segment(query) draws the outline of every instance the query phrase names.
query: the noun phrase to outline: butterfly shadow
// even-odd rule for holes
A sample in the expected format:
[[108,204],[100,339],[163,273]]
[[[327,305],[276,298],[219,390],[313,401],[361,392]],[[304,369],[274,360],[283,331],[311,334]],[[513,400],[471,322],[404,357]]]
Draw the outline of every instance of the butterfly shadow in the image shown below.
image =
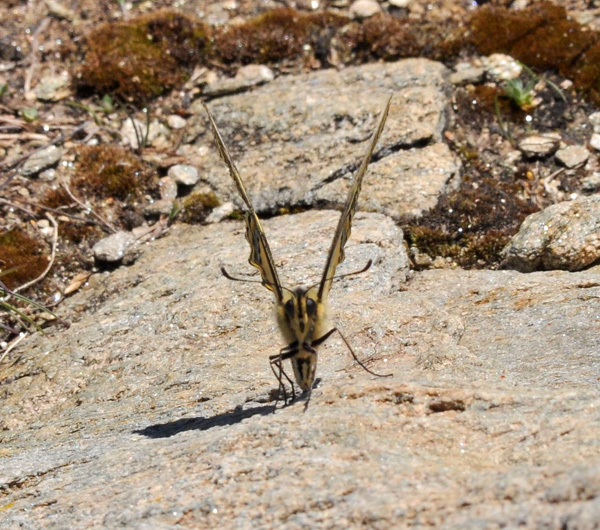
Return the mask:
[[167,423],[151,425],[142,429],[133,431],[133,433],[155,439],[162,438],[168,438],[183,432],[195,430],[202,431],[208,430],[215,427],[233,425],[253,416],[258,415],[266,415],[274,413],[274,406],[270,405],[265,405],[244,410],[237,407],[234,411],[220,414],[210,417],[205,417],[183,418]]

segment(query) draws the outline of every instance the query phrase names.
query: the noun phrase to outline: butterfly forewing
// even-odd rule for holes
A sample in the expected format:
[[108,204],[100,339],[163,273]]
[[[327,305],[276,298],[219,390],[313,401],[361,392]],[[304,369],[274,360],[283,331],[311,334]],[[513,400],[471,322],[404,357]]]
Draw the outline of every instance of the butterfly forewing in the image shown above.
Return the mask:
[[383,112],[377,129],[373,135],[367,151],[355,176],[333,238],[319,287],[318,294],[318,300],[321,301],[326,297],[331,287],[336,270],[338,265],[345,260],[344,247],[351,233],[351,226],[357,205],[357,201],[361,188],[362,181],[371,158],[372,154],[385,125],[391,102],[391,97],[390,97]]
[[220,155],[227,166],[230,174],[247,208],[244,217],[246,225],[246,236],[251,248],[249,263],[260,271],[263,285],[274,293],[279,303],[282,299],[282,289],[266,237],[259,219],[250,200],[240,175],[233,161],[211,114],[206,105],[204,105]]

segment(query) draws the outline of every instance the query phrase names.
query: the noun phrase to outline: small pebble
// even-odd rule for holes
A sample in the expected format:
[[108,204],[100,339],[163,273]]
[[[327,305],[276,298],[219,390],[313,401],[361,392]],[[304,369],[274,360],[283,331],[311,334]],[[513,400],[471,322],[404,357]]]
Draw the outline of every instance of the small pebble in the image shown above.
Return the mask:
[[585,147],[573,145],[558,150],[555,155],[558,161],[568,168],[573,168],[586,162],[589,157],[590,153]]
[[55,180],[57,175],[56,169],[52,168],[50,168],[41,172],[38,176],[39,179],[47,182],[51,182]]
[[269,67],[262,65],[250,64],[240,68],[234,78],[218,78],[207,84],[202,93],[213,97],[241,92],[253,87],[267,83],[274,79],[274,73]]
[[504,81],[518,78],[522,71],[522,67],[520,63],[510,56],[505,54],[494,54],[483,58],[482,62],[488,74],[492,77],[500,81]]
[[97,242],[92,249],[93,255],[97,261],[107,263],[117,263],[122,261],[125,264],[131,264],[138,257],[139,253],[136,244],[136,239],[130,232],[120,231]]
[[187,123],[185,119],[178,115],[174,114],[167,116],[167,123],[171,129],[177,130],[185,127]]
[[20,172],[23,176],[30,176],[39,173],[45,169],[56,164],[62,156],[62,148],[54,145],[51,145],[46,148],[39,151],[33,154],[26,160],[21,169]]
[[58,75],[47,75],[41,78],[35,87],[34,90],[35,97],[39,100],[44,101],[58,101],[63,99],[70,94],[69,85],[69,77],[66,72]]
[[177,185],[173,178],[167,176],[159,179],[159,188],[160,198],[164,200],[168,200],[173,201],[177,196]]
[[169,168],[168,172],[168,176],[173,179],[176,183],[188,186],[192,186],[196,184],[199,179],[199,175],[198,171],[195,167],[187,165],[179,164],[173,166]]
[[554,152],[558,148],[561,138],[558,133],[548,133],[543,135],[532,135],[525,138],[519,142],[518,147],[526,156],[533,157],[541,157],[546,156]]
[[235,210],[235,206],[233,202],[227,202],[223,204],[214,208],[207,217],[206,220],[207,223],[217,223],[221,221],[231,215]]
[[355,0],[350,7],[349,12],[351,17],[361,19],[368,18],[382,11],[379,4],[374,0]]
[[586,177],[582,181],[582,188],[584,192],[590,193],[594,193],[600,191],[600,172],[593,172],[592,174]]
[[399,8],[407,8],[411,0],[389,0],[389,4],[392,6]]
[[592,147],[596,150],[600,151],[600,133],[595,133],[591,135],[590,142],[589,142],[591,147]]
[[482,67],[474,67],[471,66],[467,67],[458,69],[449,76],[449,79],[452,84],[459,85],[470,83],[476,84],[482,81],[485,74],[485,69]]
[[166,200],[160,199],[148,204],[144,209],[144,213],[149,216],[170,215],[173,210],[174,205],[172,200]]
[[595,133],[600,133],[600,112],[595,112],[588,116],[588,120],[591,125],[592,125],[594,134]]

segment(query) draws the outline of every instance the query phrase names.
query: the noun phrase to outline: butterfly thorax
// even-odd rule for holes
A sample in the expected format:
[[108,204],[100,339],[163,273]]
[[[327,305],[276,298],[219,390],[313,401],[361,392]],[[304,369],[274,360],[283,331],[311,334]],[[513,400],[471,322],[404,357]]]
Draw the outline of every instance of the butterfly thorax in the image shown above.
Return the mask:
[[326,304],[318,299],[318,288],[314,287],[307,289],[303,287],[298,287],[293,290],[284,289],[281,302],[277,303],[276,311],[278,324],[283,335],[288,344],[295,352],[290,358],[293,366],[296,381],[303,390],[308,390],[312,386],[316,372],[317,354],[311,345],[328,331],[327,312]]

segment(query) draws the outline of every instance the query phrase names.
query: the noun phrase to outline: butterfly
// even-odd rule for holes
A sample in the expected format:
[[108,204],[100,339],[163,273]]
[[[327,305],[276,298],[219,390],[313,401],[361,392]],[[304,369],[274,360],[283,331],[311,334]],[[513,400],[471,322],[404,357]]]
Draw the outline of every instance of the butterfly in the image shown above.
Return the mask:
[[[310,287],[285,288],[280,282],[266,236],[240,175],[232,159],[208,107],[204,105],[218,150],[227,167],[245,206],[244,218],[246,227],[246,237],[251,249],[249,263],[259,270],[262,280],[258,282],[274,293],[278,326],[287,344],[279,353],[270,356],[270,366],[278,380],[280,393],[287,404],[287,392],[283,381],[284,377],[292,387],[292,400],[296,398],[294,384],[283,368],[283,362],[290,359],[296,383],[307,395],[305,411],[315,379],[318,355],[316,347],[326,341],[333,333],[338,332],[357,363],[368,372],[376,376],[387,377],[393,374],[382,375],[371,371],[359,360],[340,330],[329,323],[328,314],[328,296],[334,279],[364,272],[371,266],[371,260],[363,270],[335,277],[336,268],[345,260],[344,247],[351,233],[351,225],[356,209],[362,182],[375,147],[384,128],[391,103],[391,96],[383,111],[377,128],[373,134],[368,149],[354,178],[331,244],[320,282]],[[220,270],[229,280],[248,281],[230,275],[224,268]]]

